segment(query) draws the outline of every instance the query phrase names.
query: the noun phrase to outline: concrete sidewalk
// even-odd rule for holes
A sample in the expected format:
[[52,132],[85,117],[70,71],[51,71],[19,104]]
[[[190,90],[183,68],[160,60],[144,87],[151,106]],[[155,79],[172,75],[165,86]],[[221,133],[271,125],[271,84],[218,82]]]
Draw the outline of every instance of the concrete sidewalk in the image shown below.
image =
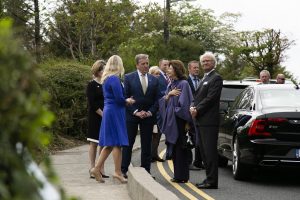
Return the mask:
[[[78,147],[58,152],[54,155],[51,155],[53,166],[59,177],[61,185],[65,190],[68,196],[73,196],[78,197],[83,200],[118,200],[155,199],[166,199],[170,200],[174,199],[178,199],[174,194],[167,190],[153,179],[142,167],[130,167],[128,174],[128,184],[123,184],[117,183],[113,181],[112,176],[114,169],[114,165],[112,155],[109,156],[105,164],[105,173],[111,177],[105,180],[105,183],[99,183],[89,177],[88,169],[89,169],[88,149],[88,145],[84,145]],[[133,150],[138,150],[140,147],[140,137],[137,135]]]
[[112,175],[114,168],[114,163],[113,165],[112,155],[108,158],[105,164],[105,173],[111,176],[107,179],[105,183],[99,183],[94,179],[89,178],[89,172],[88,145],[84,145],[78,147],[63,151],[59,152],[52,156],[52,160],[54,168],[58,175],[60,179],[61,184],[65,190],[68,196],[74,196],[78,197],[83,200],[110,200],[108,199],[114,200],[121,199],[128,200],[132,199],[129,196],[127,189],[126,184],[119,184],[113,183]]

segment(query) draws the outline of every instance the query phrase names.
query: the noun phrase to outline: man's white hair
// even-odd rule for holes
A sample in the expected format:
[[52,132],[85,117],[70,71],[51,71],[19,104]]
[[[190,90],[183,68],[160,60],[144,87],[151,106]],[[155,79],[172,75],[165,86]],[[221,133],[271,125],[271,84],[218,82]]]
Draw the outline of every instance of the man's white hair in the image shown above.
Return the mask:
[[200,57],[200,63],[201,63],[204,57],[211,57],[209,58],[213,59],[214,63],[214,67],[216,67],[217,63],[217,61],[215,55],[211,52],[208,51],[206,52],[202,55]]

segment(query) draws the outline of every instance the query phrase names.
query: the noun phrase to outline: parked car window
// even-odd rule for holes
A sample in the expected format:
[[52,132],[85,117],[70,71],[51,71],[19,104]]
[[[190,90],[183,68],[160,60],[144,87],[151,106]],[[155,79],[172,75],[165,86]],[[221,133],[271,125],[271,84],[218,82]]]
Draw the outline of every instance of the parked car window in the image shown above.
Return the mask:
[[250,89],[246,89],[244,94],[240,107],[241,105],[240,109],[243,109],[250,110],[252,101],[253,101],[253,91],[249,88]]
[[279,107],[277,106],[284,107],[300,107],[300,91],[295,89],[284,89],[280,90],[266,90],[260,91],[260,96],[261,102],[263,107]]
[[253,99],[253,91],[249,88],[247,89],[246,89],[237,97],[237,101],[235,105],[236,109],[248,109],[248,111],[251,107],[251,103]]
[[232,110],[235,110],[240,108],[240,106],[241,102],[243,98],[243,96],[245,92],[246,91],[242,91],[236,98],[234,102],[232,108],[231,106]]
[[239,88],[236,85],[235,87],[229,86],[223,86],[221,96],[221,100],[234,100],[236,96],[238,96],[245,87],[246,86],[243,86]]

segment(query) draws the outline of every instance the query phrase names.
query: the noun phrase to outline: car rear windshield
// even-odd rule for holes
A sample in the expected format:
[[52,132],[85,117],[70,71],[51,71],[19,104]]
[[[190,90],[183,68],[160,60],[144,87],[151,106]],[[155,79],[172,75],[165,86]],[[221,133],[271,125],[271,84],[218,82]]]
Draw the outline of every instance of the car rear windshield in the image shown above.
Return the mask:
[[221,94],[221,101],[234,101],[235,98],[240,94],[243,89],[247,87],[246,85],[223,85],[222,91]]
[[300,107],[300,90],[292,89],[277,89],[275,90],[264,90],[260,91],[260,97],[262,104],[263,107]]

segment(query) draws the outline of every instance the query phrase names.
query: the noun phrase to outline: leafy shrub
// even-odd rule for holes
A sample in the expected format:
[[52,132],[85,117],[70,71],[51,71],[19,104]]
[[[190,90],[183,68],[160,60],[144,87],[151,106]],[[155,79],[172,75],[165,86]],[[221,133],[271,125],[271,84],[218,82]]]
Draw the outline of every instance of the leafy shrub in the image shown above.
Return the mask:
[[[38,78],[38,70],[15,37],[13,35],[11,28],[11,21],[3,19],[0,23],[0,118],[0,199],[5,200],[30,199],[41,199],[38,189],[42,186],[35,176],[28,173],[28,165],[31,161],[30,155],[37,156],[38,150],[42,150],[49,142],[49,133],[45,132],[44,128],[50,126],[55,116],[46,107],[47,94],[39,89],[37,82]],[[50,166],[49,161],[45,166],[45,170],[48,174],[53,172]]]
[[75,136],[79,138],[85,136],[86,131],[87,127],[87,103],[86,99],[85,90],[87,83],[91,78],[90,66],[84,65],[78,63],[73,61],[59,60],[49,60],[41,65],[41,67],[43,78],[41,82],[41,87],[46,89],[50,93],[51,97],[50,104],[52,111],[56,114],[57,118],[52,128],[52,132],[55,134],[63,134],[73,136]]

